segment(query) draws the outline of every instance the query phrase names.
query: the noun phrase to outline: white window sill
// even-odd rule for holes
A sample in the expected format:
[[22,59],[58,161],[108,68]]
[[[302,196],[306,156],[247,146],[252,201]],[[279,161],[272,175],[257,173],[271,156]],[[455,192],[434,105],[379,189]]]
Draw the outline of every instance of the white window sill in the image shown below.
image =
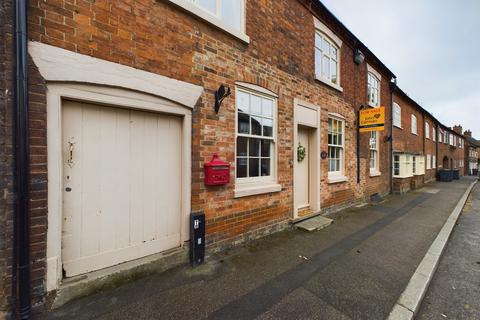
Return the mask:
[[403,130],[404,129],[400,126],[395,125],[393,126],[399,129]]
[[378,108],[381,106],[379,104],[375,104],[371,102],[369,102],[368,105],[369,106],[373,108]]
[[344,182],[348,181],[348,178],[346,176],[342,175],[329,175],[328,178],[328,183],[331,184]]
[[243,197],[255,195],[268,193],[277,192],[281,191],[282,188],[280,184],[272,183],[270,184],[237,184],[234,191],[234,198],[238,198]]
[[410,133],[413,135],[419,136],[417,135],[419,134],[412,132]]
[[335,84],[331,82],[327,79],[323,78],[320,76],[316,74],[315,77],[315,79],[327,85],[340,92],[343,92],[343,88],[339,85]]
[[395,178],[401,179],[412,178],[413,176],[414,175],[410,175],[408,176],[392,176]]
[[381,172],[377,170],[370,170],[370,177],[376,177],[381,176]]
[[426,173],[415,173],[414,176],[421,176],[425,174]]
[[194,4],[189,1],[185,0],[168,0],[168,1],[189,12],[220,29],[232,35],[242,41],[248,44],[250,42],[250,38],[244,33],[230,26],[229,26],[218,18],[211,14],[203,10]]

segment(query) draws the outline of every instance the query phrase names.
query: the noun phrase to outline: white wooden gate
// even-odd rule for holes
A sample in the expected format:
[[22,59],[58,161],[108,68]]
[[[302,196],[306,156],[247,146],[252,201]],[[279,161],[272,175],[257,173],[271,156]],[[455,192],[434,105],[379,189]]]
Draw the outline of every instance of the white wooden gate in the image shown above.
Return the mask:
[[180,246],[181,242],[181,207],[182,191],[181,178],[182,122],[180,117],[109,107],[70,101],[65,101],[63,109],[62,136],[64,173],[62,254],[63,266],[67,277],[89,272]]

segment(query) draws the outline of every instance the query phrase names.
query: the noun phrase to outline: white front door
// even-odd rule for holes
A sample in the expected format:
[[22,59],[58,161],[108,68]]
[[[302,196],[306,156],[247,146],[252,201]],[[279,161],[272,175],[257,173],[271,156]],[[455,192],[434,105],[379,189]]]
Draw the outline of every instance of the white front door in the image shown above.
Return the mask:
[[307,128],[299,125],[298,130],[298,144],[304,147],[306,151],[304,159],[301,161],[297,158],[296,168],[295,172],[296,188],[295,192],[296,194],[296,208],[299,209],[308,208],[310,205],[309,193],[310,195],[309,187],[310,171],[309,173],[310,161],[309,162],[310,154],[310,130]]
[[182,118],[174,116],[94,105],[80,102],[66,101],[63,105],[62,132],[64,190],[63,195],[62,258],[63,267],[67,277],[89,272],[177,247],[181,245],[182,154]]

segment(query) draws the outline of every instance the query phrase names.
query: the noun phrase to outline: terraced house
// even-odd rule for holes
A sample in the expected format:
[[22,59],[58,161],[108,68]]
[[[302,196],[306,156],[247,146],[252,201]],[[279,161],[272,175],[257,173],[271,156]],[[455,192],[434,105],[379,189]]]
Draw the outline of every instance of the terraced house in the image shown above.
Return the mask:
[[[24,129],[29,140],[10,134],[13,125],[22,128],[11,112],[19,108],[18,96],[5,95],[2,113],[2,186],[6,195],[1,205],[7,209],[2,216],[4,247],[0,248],[2,281],[1,310],[10,310],[12,298],[22,299],[13,287],[30,292],[33,305],[40,306],[55,299],[68,279],[70,284],[85,275],[134,260],[140,264],[153,255],[178,257],[177,262],[187,260],[191,212],[205,213],[207,254],[282,229],[300,219],[336,210],[391,192],[393,180],[408,178],[408,185],[435,179],[435,167],[460,167],[449,139],[435,140],[445,132],[456,136],[403,94],[396,95],[392,110],[395,75],[319,1],[253,1],[189,0],[83,1],[29,1],[28,18],[23,20],[19,8],[15,25],[14,3],[7,0],[1,10],[4,35],[0,54],[6,70],[2,75],[2,92],[11,92],[27,76],[23,108],[30,119]],[[357,130],[359,109],[385,107],[385,130],[359,134]],[[24,176],[12,178],[13,145],[24,142],[29,162]],[[25,252],[19,241],[30,251],[29,264],[13,281],[12,251]],[[29,180],[23,199],[28,199],[27,207],[14,206],[13,185],[21,185],[21,177]],[[25,212],[28,237],[18,229],[13,240],[13,220]],[[17,33],[17,50],[12,45],[15,32],[28,20],[28,28]],[[205,173],[205,163],[218,170],[217,174]],[[444,152],[436,146],[446,141]],[[27,276],[29,288],[22,287]],[[22,57],[28,57],[23,70]],[[16,153],[17,160],[26,154]]]

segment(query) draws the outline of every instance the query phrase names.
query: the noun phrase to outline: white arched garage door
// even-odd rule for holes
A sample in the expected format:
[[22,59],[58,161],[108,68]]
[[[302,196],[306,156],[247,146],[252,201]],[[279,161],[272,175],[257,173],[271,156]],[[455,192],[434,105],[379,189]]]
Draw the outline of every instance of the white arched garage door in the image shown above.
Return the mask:
[[67,277],[89,272],[177,247],[181,246],[182,142],[182,120],[179,116],[111,107],[65,100],[62,107],[62,131],[64,187],[63,196],[62,256],[64,273]]

